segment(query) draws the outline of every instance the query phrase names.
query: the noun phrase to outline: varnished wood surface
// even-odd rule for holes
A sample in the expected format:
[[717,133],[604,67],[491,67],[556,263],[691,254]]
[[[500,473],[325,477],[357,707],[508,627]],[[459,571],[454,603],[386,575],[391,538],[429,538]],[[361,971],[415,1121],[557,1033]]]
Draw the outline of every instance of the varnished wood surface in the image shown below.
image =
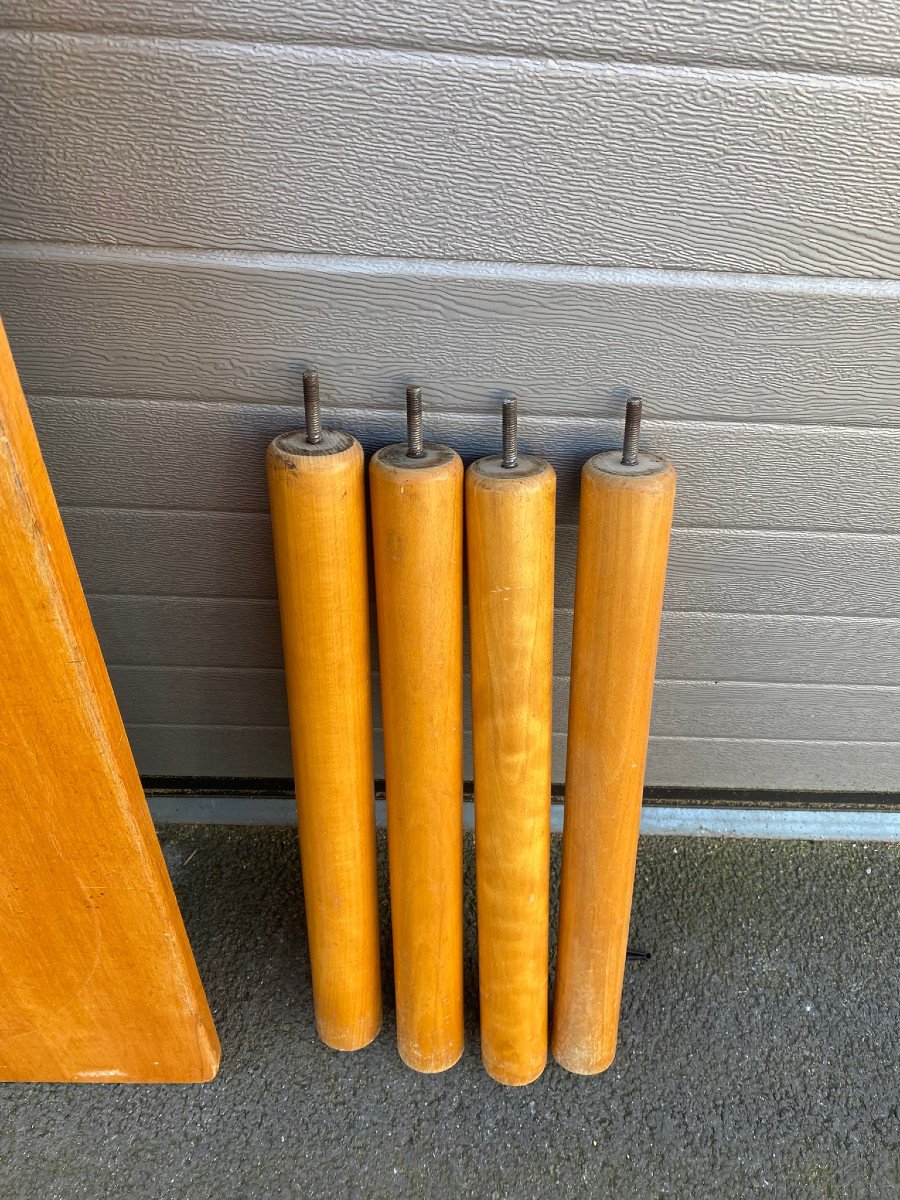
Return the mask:
[[633,469],[620,467],[620,454],[614,453],[590,459],[583,472],[579,553],[575,603],[558,948],[552,1024],[552,1054],[563,1067],[582,1075],[606,1070],[614,1058],[628,935],[659,626],[675,488],[675,470],[657,458]]
[[409,466],[389,447],[374,456],[370,465],[371,499],[381,685],[398,1047],[404,1063],[422,1072],[445,1071],[457,1061],[463,1049],[462,968],[462,663],[463,467],[455,452],[432,448],[422,465]]
[[553,557],[556,478],[550,465],[521,455],[517,469],[497,468],[497,458],[476,462],[467,471],[465,488],[476,834],[476,867],[481,1049],[486,1071],[501,1083],[524,1086],[542,1073],[547,1056],[550,810],[552,731]]
[[362,449],[356,439],[346,438],[330,453],[303,453],[292,443],[303,439],[303,433],[275,439],[268,449],[267,464],[297,800],[299,840],[317,1030],[325,1043],[339,1050],[356,1050],[373,1040],[382,1022],[372,754],[365,468]]
[[220,1060],[217,1036],[163,860],[5,336],[0,325],[0,670],[0,790],[0,1080],[12,1081],[87,1082],[199,1082],[214,1077]]

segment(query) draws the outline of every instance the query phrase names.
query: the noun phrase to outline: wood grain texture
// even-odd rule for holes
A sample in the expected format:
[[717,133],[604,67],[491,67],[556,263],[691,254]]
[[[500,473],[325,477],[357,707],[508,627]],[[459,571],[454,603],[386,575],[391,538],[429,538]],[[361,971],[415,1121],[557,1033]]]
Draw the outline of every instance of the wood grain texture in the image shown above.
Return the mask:
[[[651,739],[645,781],[648,786],[723,789],[781,789],[788,787],[809,791],[892,792],[900,791],[900,759],[895,742],[800,741],[682,737]],[[183,777],[189,775],[243,778],[291,778],[290,743],[287,730],[236,727],[133,725],[128,731],[137,757],[146,775]],[[565,736],[556,733],[553,748],[553,781],[562,783],[565,770]],[[466,778],[472,778],[471,738],[466,734],[463,740],[463,770]],[[384,764],[381,738],[376,734],[374,764],[376,776],[383,778]]]
[[461,460],[452,450],[427,443],[422,459],[407,458],[404,446],[385,447],[370,461],[370,488],[385,755],[384,759],[398,1048],[404,1063],[416,1070],[431,1073],[451,1068],[463,1052],[462,739],[463,471]]
[[[900,616],[900,575],[895,568],[900,554],[900,535],[826,534],[689,529],[674,530],[666,597],[667,608],[676,610]],[[86,591],[110,594],[149,594],[269,599],[276,595],[269,520],[264,514],[64,508],[63,518]],[[561,525],[557,531],[555,602],[561,609],[571,605],[577,544],[577,528]]]
[[556,0],[381,0],[377,3],[349,0],[338,6],[323,0],[290,7],[279,0],[204,0],[187,5],[175,0],[93,0],[89,7],[72,0],[5,0],[0,8],[1,23],[22,28],[245,39],[281,43],[301,42],[481,51],[543,56],[812,70],[895,73],[900,59],[900,37],[891,0],[862,4],[854,0],[791,0],[787,3],[756,0],[728,0],[711,7],[700,0],[652,0],[637,6],[625,0],[611,0],[601,5],[585,0],[560,5]]
[[0,676],[2,814],[0,842],[0,908],[3,930],[0,958],[0,1079],[7,1081],[88,1082],[201,1082],[214,1077],[220,1056],[218,1040],[159,847],[3,329],[0,324],[0,641],[4,647]]
[[496,456],[475,461],[465,474],[465,499],[470,641],[481,1052],[486,1071],[501,1083],[520,1086],[533,1082],[544,1069],[547,1054],[551,764],[553,716],[552,662],[554,533],[556,481],[553,469],[541,459],[520,455],[516,467],[506,468]]
[[[658,678],[655,686],[651,730],[663,736],[815,739],[891,741],[900,727],[900,686],[862,686],[666,680]],[[112,667],[110,674],[124,720],[127,724],[246,725],[285,727],[288,722],[283,671],[276,669],[133,667]],[[569,678],[558,674],[553,681],[553,729],[560,734],[566,731]],[[471,727],[470,676],[463,676],[463,727]],[[374,726],[381,729],[380,680],[377,674],[372,680]]]
[[379,930],[372,757],[367,536],[364,455],[357,440],[326,430],[320,446],[308,447],[303,431],[274,438],[266,455],[289,708],[302,874],[317,1032],[327,1046],[346,1051],[360,1049],[375,1038],[382,1021]]
[[[258,459],[271,437],[297,420],[297,406],[282,406],[31,396],[30,405],[40,437],[47,446],[47,464],[58,500],[61,505],[252,512],[266,511],[268,502]],[[677,503],[676,524],[689,526],[833,531],[900,532],[900,505],[885,503],[885,498],[900,492],[900,429],[813,427],[765,423],[661,420],[654,410],[646,418],[648,435],[663,455],[685,465],[680,473],[684,486]],[[596,415],[581,417],[545,412],[545,397],[523,397],[518,439],[522,452],[548,458],[558,475],[558,517],[563,524],[577,524],[580,468],[594,452],[614,447],[621,438],[621,417],[607,415],[607,406],[598,403]],[[466,464],[494,445],[496,417],[478,410],[491,398],[486,392],[470,410],[429,413],[429,426],[444,443],[452,444]],[[368,454],[403,435],[402,415],[394,410],[328,408],[333,425],[354,431]],[[152,456],[154,471],[123,472],[121,463],[131,455],[135,461]],[[872,487],[871,463],[878,459],[878,487]]]
[[778,75],[747,72],[321,47],[296,47],[0,32],[0,66],[5,82],[2,116],[7,154],[0,227],[11,237],[203,247],[701,269],[895,278],[900,264],[900,240],[894,218],[900,182],[894,130],[900,83],[892,78]]
[[282,255],[219,255],[7,243],[1,246],[4,314],[27,391],[66,395],[164,397],[297,405],[303,366],[320,367],[324,400],[336,408],[389,409],[396,417],[404,385],[419,380],[428,390],[430,409],[490,414],[497,403],[492,391],[510,389],[520,396],[525,417],[535,402],[550,416],[619,416],[624,388],[643,393],[653,418],[812,422],[898,427],[900,285],[889,283],[519,265],[299,258]]
[[581,1075],[606,1071],[615,1054],[628,937],[658,638],[676,481],[674,470],[663,459],[638,454],[636,466],[624,466],[618,450],[589,459],[583,472],[570,698],[557,960],[551,1035],[552,1054],[560,1065]]

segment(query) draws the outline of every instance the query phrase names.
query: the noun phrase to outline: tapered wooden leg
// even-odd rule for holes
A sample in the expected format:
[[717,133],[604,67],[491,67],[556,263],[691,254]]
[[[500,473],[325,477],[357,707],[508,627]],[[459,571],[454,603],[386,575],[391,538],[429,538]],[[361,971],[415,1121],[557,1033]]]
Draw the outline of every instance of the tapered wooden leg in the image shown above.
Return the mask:
[[556,477],[551,467],[541,460],[522,455],[510,468],[497,456],[476,461],[466,473],[466,514],[475,783],[477,911],[482,1058],[489,1074],[504,1084],[522,1085],[534,1081],[545,1067],[547,1048],[550,803],[552,730],[552,664],[554,540]]
[[309,444],[304,431],[275,438],[269,449],[267,464],[297,799],[299,838],[317,1030],[324,1043],[338,1050],[355,1050],[371,1042],[381,1026],[379,931],[372,756],[368,582],[364,457],[359,443],[346,434],[324,429],[319,443]]
[[399,1053],[406,1064],[419,1071],[436,1073],[453,1065],[463,1051],[462,953],[462,525],[463,469],[458,455],[444,447],[425,445],[421,459],[407,458],[405,446],[387,447],[372,457],[370,475],[384,742],[395,983]]
[[623,466],[621,451],[594,456],[583,469],[574,618],[558,952],[551,1046],[557,1062],[571,1071],[587,1075],[607,1069],[615,1053],[629,925],[657,645],[675,487],[675,471],[660,459],[640,453],[634,466]]

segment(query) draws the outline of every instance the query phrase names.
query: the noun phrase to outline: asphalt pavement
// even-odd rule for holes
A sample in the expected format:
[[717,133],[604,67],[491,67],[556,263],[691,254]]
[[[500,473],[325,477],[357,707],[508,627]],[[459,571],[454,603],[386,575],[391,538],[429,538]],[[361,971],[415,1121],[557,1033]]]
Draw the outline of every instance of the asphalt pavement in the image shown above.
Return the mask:
[[351,1056],[330,1051],[315,1038],[295,830],[291,828],[166,825],[159,832],[223,1044],[222,1068],[214,1083],[198,1087],[0,1085],[0,1196],[7,1200],[252,1200],[257,1197],[467,1197],[506,1200],[583,1197],[743,1200],[748,1197],[898,1199],[900,1177],[900,846],[652,837],[641,841],[631,943],[652,956],[627,968],[618,1056],[604,1076],[577,1078],[551,1063],[539,1081],[524,1089],[505,1089],[485,1075],[479,1057],[471,839],[467,843],[467,1047],[460,1064],[442,1076],[420,1077],[402,1066],[395,1050],[383,833],[380,843],[386,1022],[375,1044]]

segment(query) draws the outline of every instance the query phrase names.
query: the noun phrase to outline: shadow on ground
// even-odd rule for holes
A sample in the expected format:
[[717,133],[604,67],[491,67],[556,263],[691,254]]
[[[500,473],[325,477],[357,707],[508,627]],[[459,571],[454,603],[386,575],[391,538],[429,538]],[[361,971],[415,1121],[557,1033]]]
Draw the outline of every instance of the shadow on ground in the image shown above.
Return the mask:
[[[473,905],[467,911],[467,1050],[461,1062],[444,1076],[420,1077],[402,1067],[395,1050],[388,945],[385,940],[385,1025],[374,1045],[352,1056],[331,1052],[315,1039],[294,829],[171,825],[160,836],[223,1043],[222,1069],[216,1082],[202,1087],[0,1086],[0,1196],[40,1200],[311,1197],[473,1197],[523,1200],[573,1197],[743,1199],[748,1196],[895,1199],[900,1193],[900,921],[900,847],[655,838],[641,843],[632,940],[653,958],[627,968],[619,1053],[609,1073],[589,1080],[569,1075],[551,1063],[537,1084],[506,1090],[486,1077],[479,1060]],[[467,896],[473,895],[469,842]],[[381,929],[390,928],[384,896]]]

